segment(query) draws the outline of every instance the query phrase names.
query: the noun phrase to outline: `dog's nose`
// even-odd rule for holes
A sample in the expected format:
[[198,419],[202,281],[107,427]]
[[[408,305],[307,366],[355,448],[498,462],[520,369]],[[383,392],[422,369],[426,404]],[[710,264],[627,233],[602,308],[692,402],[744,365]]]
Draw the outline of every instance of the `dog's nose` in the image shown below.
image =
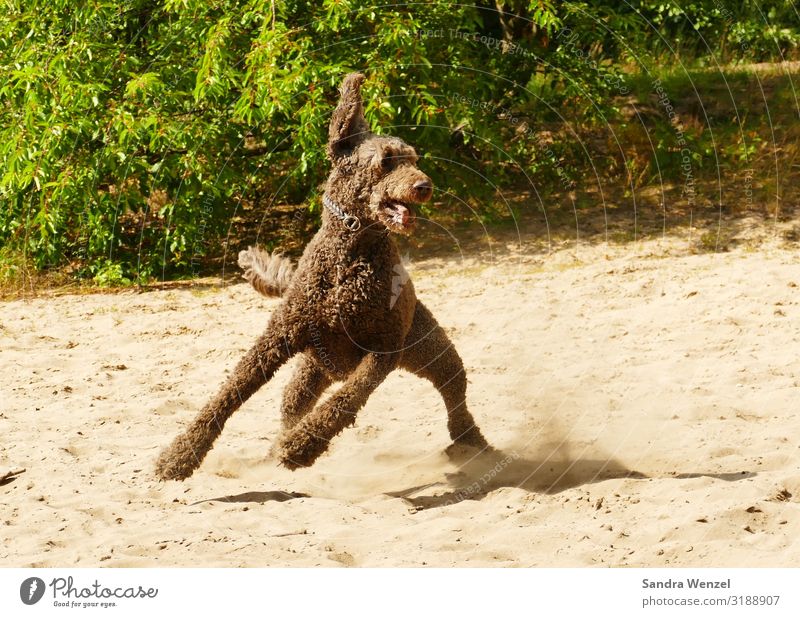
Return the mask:
[[432,183],[429,178],[428,179],[420,180],[414,183],[413,188],[415,193],[417,197],[420,201],[427,201],[432,195],[433,187]]

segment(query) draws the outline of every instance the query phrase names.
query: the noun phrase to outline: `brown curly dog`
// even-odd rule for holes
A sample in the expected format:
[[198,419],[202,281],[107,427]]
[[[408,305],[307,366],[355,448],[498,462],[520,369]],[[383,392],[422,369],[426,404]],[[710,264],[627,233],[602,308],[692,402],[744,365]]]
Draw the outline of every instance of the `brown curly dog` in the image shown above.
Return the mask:
[[[325,207],[321,228],[305,250],[295,270],[287,259],[252,249],[239,254],[245,276],[262,294],[284,296],[263,334],[240,361],[219,392],[159,457],[155,468],[158,478],[184,480],[197,469],[221,432],[227,419],[291,357],[302,353],[302,361],[285,392],[282,403],[282,432],[277,445],[280,462],[291,470],[312,465],[338,433],[355,422],[356,416],[371,394],[395,368],[403,368],[431,381],[441,394],[447,407],[449,433],[454,442],[481,449],[489,447],[466,407],[466,375],[459,354],[427,308],[417,298],[389,232],[409,234],[415,223],[413,204],[430,200],[433,190],[431,180],[416,167],[416,151],[400,139],[372,134],[364,117],[360,90],[365,76],[351,73],[343,81],[340,100],[330,122],[328,152],[332,165],[323,200]],[[318,398],[334,381],[344,381],[341,389],[317,406]]]

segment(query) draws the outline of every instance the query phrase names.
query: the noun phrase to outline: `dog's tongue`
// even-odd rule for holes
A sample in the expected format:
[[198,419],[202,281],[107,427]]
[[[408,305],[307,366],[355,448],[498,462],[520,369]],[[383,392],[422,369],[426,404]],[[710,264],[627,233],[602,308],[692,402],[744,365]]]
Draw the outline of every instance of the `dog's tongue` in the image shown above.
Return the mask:
[[408,225],[412,217],[410,209],[404,205],[399,203],[395,203],[393,208],[395,212],[394,218],[400,223],[404,226]]

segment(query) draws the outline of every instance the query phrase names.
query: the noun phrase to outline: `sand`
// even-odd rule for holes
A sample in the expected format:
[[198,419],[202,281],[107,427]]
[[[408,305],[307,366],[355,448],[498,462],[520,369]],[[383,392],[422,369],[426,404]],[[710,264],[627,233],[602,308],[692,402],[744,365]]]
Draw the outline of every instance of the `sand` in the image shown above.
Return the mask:
[[32,298],[0,303],[0,374],[2,378],[0,472],[26,470],[0,484],[0,564],[15,566],[800,566],[800,288],[798,254],[776,246],[692,255],[682,240],[663,239],[624,245],[566,246],[548,254],[529,254],[511,245],[469,255],[413,260],[409,268],[419,294],[451,334],[469,370],[469,406],[499,453],[467,462],[448,458],[444,406],[430,384],[396,371],[370,399],[354,427],[342,434],[313,468],[289,473],[268,457],[279,426],[278,404],[293,365],[288,365],[230,420],[223,434],[199,471],[185,483],[158,483],[153,476],[154,457],[195,414],[261,330],[278,302],[261,298],[244,284],[211,280],[163,291]]

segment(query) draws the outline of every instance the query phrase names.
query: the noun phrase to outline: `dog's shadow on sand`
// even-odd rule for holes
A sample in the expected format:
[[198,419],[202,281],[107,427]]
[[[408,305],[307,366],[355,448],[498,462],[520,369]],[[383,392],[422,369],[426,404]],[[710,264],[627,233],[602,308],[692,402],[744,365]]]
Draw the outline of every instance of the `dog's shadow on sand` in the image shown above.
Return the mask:
[[[612,479],[626,478],[646,481],[655,477],[631,469],[612,457],[565,457],[563,451],[547,457],[533,458],[524,457],[515,451],[492,450],[484,453],[450,446],[446,452],[449,461],[457,466],[457,471],[445,473],[444,481],[418,485],[384,494],[404,501],[414,510],[418,511],[454,505],[467,500],[480,501],[493,491],[502,488],[515,488],[537,494],[556,494],[568,489]],[[269,491],[252,491],[200,500],[190,505],[212,502],[233,503],[253,503],[282,502],[314,496],[306,493],[273,490]],[[755,477],[755,472],[739,471],[723,473],[671,473],[659,474],[659,478],[688,479],[707,477],[730,482]]]
[[272,491],[252,491],[239,494],[212,498],[201,500],[189,505],[196,505],[211,502],[234,503],[255,503],[278,502],[285,502],[294,499],[311,497],[305,493],[274,490]]
[[[612,479],[627,478],[641,480],[647,480],[653,477],[629,468],[613,458],[547,458],[535,459],[522,457],[515,452],[494,451],[484,453],[472,453],[461,451],[447,451],[449,459],[460,467],[456,472],[446,474],[447,483],[444,492],[438,490],[433,494],[417,494],[434,487],[441,489],[443,483],[432,483],[411,487],[404,490],[386,493],[390,496],[402,499],[417,511],[453,505],[466,500],[479,501],[493,491],[504,487],[521,489],[531,493],[555,494],[568,489]],[[741,471],[730,473],[672,473],[665,476],[676,479],[689,479],[703,477],[710,477],[726,481],[736,481],[756,476],[754,472]]]

